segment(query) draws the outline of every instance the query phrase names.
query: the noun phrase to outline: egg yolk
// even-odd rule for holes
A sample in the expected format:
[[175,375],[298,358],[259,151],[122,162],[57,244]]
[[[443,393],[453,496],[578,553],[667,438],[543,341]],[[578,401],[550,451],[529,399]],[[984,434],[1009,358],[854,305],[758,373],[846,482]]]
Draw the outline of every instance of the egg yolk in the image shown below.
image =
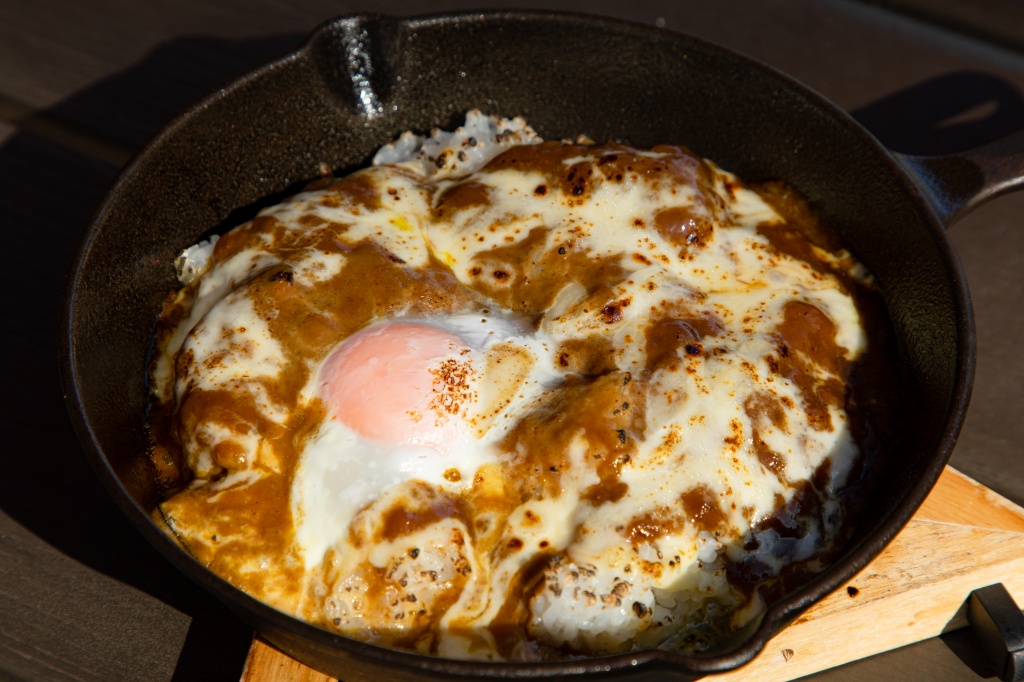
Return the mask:
[[377,325],[354,334],[333,351],[322,368],[320,392],[328,407],[329,415],[363,436],[381,442],[396,445],[406,444],[429,447],[444,453],[467,441],[469,432],[465,417],[467,404],[472,400],[471,381],[470,348],[459,336],[427,324],[411,322],[394,322]]

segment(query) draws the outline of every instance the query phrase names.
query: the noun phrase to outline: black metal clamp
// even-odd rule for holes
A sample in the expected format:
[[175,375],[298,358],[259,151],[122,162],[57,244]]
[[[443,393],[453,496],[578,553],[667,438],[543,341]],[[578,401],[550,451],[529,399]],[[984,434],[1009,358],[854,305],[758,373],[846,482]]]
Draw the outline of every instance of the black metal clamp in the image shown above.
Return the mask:
[[1024,615],[1002,583],[974,590],[969,596],[967,617],[972,631],[987,659],[992,665],[995,672],[1003,682],[1024,682]]

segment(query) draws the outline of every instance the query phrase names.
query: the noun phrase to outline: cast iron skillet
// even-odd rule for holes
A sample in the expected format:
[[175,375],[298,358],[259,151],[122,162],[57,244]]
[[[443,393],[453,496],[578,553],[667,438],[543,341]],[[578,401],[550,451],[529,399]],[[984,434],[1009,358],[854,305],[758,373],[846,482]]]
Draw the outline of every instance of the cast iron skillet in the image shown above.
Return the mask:
[[[968,403],[975,350],[971,309],[963,275],[944,230],[963,211],[1019,183],[1024,172],[1024,139],[958,157],[919,160],[890,153],[842,111],[806,88],[757,62],[695,38],[623,22],[573,15],[512,12],[399,19],[373,15],[346,17],[320,27],[302,48],[208,98],[169,125],[124,170],[95,216],[70,272],[62,334],[63,381],[77,432],[109,491],[140,530],[171,562],[235,610],[275,645],[317,668],[344,679],[432,679],[593,675],[601,679],[691,677],[740,665],[751,659],[778,630],[869,562],[904,525],[928,493],[949,457]],[[547,139],[586,134],[596,140],[621,139],[640,147],[681,142],[749,181],[782,179],[798,188],[877,278],[898,339],[906,397],[890,469],[873,494],[856,535],[838,561],[804,588],[771,606],[765,616],[714,652],[695,657],[661,650],[551,664],[484,664],[435,659],[355,642],[293,619],[243,594],[201,567],[159,531],[147,516],[159,500],[144,459],[147,349],[161,300],[175,285],[171,262],[178,251],[212,229],[227,229],[315,177],[322,162],[339,172],[365,165],[373,150],[402,131],[454,126],[471,107],[503,116],[522,115]]]

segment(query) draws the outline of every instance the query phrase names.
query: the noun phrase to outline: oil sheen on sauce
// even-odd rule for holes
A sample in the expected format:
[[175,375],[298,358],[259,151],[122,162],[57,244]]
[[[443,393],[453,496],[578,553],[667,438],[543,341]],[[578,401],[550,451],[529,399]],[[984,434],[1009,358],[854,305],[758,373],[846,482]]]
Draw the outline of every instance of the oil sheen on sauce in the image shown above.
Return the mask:
[[[460,659],[544,660],[664,645],[697,652],[742,626],[770,601],[825,562],[850,529],[855,493],[887,438],[895,362],[883,306],[863,268],[835,242],[800,196],[780,182],[751,187],[678,145],[639,150],[627,146],[543,142],[510,147],[472,175],[431,175],[414,164],[392,163],[324,181],[219,238],[207,272],[168,298],[157,331],[151,459],[167,495],[159,515],[186,550],[216,573],[260,599],[326,628],[384,645]],[[335,428],[317,388],[319,368],[332,349],[360,330],[390,319],[416,320],[458,331],[465,315],[498,319],[512,330],[471,344],[483,382],[463,396],[473,435],[466,454],[416,472],[401,459],[428,457],[421,451],[387,450]],[[335,499],[323,525],[308,500],[326,485]],[[325,447],[353,448],[335,468]],[[386,480],[377,474],[393,460],[399,462]]]

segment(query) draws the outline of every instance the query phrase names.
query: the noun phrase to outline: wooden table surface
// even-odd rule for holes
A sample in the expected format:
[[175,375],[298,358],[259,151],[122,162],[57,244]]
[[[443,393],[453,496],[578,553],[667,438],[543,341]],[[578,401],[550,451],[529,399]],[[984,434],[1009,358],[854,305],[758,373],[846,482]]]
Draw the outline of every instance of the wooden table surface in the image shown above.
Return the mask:
[[[65,273],[91,213],[125,160],[174,115],[204,93],[293,46],[319,22],[340,14],[367,11],[404,15],[431,11],[542,6],[516,0],[484,1],[211,0],[207,2],[149,1],[0,0],[0,232],[6,239],[6,262],[2,270],[2,434],[0,488],[0,680],[238,680],[252,632],[224,608],[177,574],[128,524],[97,482],[75,438],[64,408],[57,368],[57,335]],[[835,0],[681,1],[560,0],[543,7],[615,16],[695,34],[750,54],[798,78],[847,109],[895,150],[918,153],[962,150],[1024,127],[1024,19],[1012,0],[922,2],[918,0],[892,0],[876,5]],[[951,234],[967,274],[977,317],[978,365],[972,404],[952,464],[1019,504],[1024,503],[1024,465],[1018,444],[1024,439],[1024,355],[1020,350],[1024,332],[1024,194],[994,200],[957,224]],[[989,676],[966,630],[819,674],[821,679],[968,680]]]

